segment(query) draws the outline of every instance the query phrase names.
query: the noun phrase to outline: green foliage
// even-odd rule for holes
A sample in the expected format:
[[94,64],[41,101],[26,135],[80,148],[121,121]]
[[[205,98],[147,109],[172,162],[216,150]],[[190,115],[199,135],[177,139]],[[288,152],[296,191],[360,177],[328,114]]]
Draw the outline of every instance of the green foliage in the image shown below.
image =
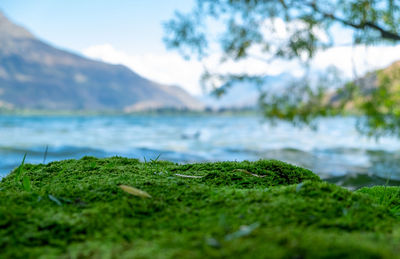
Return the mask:
[[[239,60],[250,56],[252,48],[257,48],[275,57],[293,58],[304,57],[312,58],[317,50],[330,46],[334,43],[332,38],[328,41],[322,38],[321,34],[331,35],[330,29],[335,23],[354,30],[354,42],[368,44],[385,41],[395,42],[400,40],[399,30],[400,7],[391,0],[365,0],[361,1],[351,0],[310,1],[296,0],[267,1],[229,0],[222,1],[208,0],[198,0],[196,8],[189,14],[185,15],[177,12],[175,17],[165,24],[166,33],[165,40],[167,46],[184,51],[186,56],[195,53],[201,58],[207,55],[206,50],[209,42],[216,38],[209,31],[209,26],[217,23],[225,29],[219,33],[219,43],[224,53],[224,59],[230,59]],[[284,29],[288,36],[284,39],[275,37],[280,29]],[[278,19],[287,22],[287,28],[278,28]]]
[[[335,42],[332,32],[334,26],[347,28],[353,32],[352,44],[375,44],[398,43],[400,39],[400,5],[394,0],[324,0],[318,1],[290,0],[270,1],[248,0],[198,0],[196,6],[191,13],[186,14],[176,13],[175,17],[165,24],[165,42],[168,47],[179,50],[184,57],[188,58],[192,56],[203,59],[209,55],[209,46],[218,45],[222,52],[221,63],[254,59],[268,61],[279,59],[290,60],[295,59],[305,63],[305,77],[295,82],[282,93],[263,92],[260,97],[260,104],[265,116],[272,119],[281,119],[291,121],[296,125],[311,124],[315,118],[323,116],[332,116],[349,113],[348,108],[356,102],[360,104],[350,111],[365,116],[360,120],[358,129],[365,134],[379,136],[387,134],[400,136],[400,122],[398,114],[399,101],[397,97],[400,91],[394,92],[385,90],[391,82],[381,77],[380,81],[382,90],[374,91],[370,99],[360,102],[364,96],[357,96],[354,88],[363,87],[354,82],[347,85],[342,83],[336,93],[349,98],[345,98],[334,104],[328,100],[334,85],[324,80],[315,80],[307,75],[307,64],[319,50],[334,46]],[[217,95],[221,95],[237,82],[252,81],[259,85],[265,75],[255,75],[213,72],[206,69],[201,81],[206,89],[213,89]],[[357,87],[350,87],[353,83]]]
[[[343,114],[344,107],[351,97],[337,91],[335,93],[341,96],[338,102],[331,102],[327,90],[332,86],[344,83],[340,79],[335,68],[330,68],[323,76],[316,78],[314,87],[310,87],[310,79],[306,78],[299,81],[294,81],[287,85],[287,89],[280,93],[271,93],[265,92],[260,95],[259,102],[264,115],[272,120],[278,119],[291,121],[294,125],[299,126],[306,125],[317,126],[312,124],[314,119],[320,117],[335,116]],[[340,90],[348,92],[347,85]]]
[[[389,187],[387,193],[391,195],[386,204],[381,204],[378,188],[366,188],[354,193],[338,186],[321,181],[315,174],[308,170],[277,161],[199,163],[182,165],[156,160],[143,163],[137,160],[118,157],[103,159],[85,157],[80,160],[68,160],[41,165],[24,164],[24,171],[30,175],[32,192],[22,192],[13,180],[19,170],[14,171],[0,182],[0,257],[11,258],[222,258],[399,258],[400,225],[398,215],[392,211],[397,205],[399,188]],[[122,190],[122,184],[150,194],[152,198],[144,198]]]

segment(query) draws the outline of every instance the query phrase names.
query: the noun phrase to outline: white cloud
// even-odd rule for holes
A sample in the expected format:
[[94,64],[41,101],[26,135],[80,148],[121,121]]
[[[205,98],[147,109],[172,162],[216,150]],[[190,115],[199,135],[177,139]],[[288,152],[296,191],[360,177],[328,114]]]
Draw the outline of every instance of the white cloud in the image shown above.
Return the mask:
[[201,89],[199,86],[199,77],[202,71],[202,66],[199,62],[193,61],[187,61],[183,59],[177,54],[172,53],[152,54],[130,55],[115,49],[111,44],[103,44],[89,47],[82,51],[85,56],[114,64],[122,64],[130,68],[137,73],[147,78],[161,83],[181,86],[190,93],[197,95],[201,93]]
[[[202,94],[202,90],[199,84],[199,80],[203,70],[203,65],[200,61],[192,60],[188,61],[183,59],[179,54],[166,52],[161,54],[145,53],[138,55],[131,55],[115,49],[111,44],[102,44],[87,48],[81,52],[88,57],[115,64],[122,64],[127,66],[142,76],[161,83],[179,85],[192,94],[197,95]],[[361,46],[353,47],[349,46],[335,47],[319,52],[313,60],[312,65],[313,69],[323,69],[332,65],[336,66],[342,71],[346,77],[350,78],[354,75],[353,71],[355,70],[359,76],[369,71],[387,66],[393,62],[400,59],[400,45],[396,46],[381,46],[369,47]],[[230,61],[220,65],[220,54],[213,54],[203,62],[209,70],[216,72],[245,73],[256,75],[277,75],[281,73],[287,72],[297,76],[301,73],[302,69],[298,62],[290,61],[274,60],[270,62],[254,59],[245,60],[238,63]]]
[[[115,49],[110,43],[88,47],[81,52],[87,57],[114,64],[122,64],[130,68],[137,73],[147,78],[161,83],[179,85],[189,92],[195,95],[203,94],[199,83],[200,77],[203,71],[203,63],[193,60],[188,61],[183,59],[179,54],[173,53],[152,54],[146,53],[139,55],[131,55]],[[215,54],[204,60],[204,65],[213,72],[246,73],[256,75],[276,75],[288,71],[295,73],[299,71],[299,67],[296,62],[291,62],[275,61],[267,63],[263,61],[254,59],[245,60],[237,63],[232,61],[220,64],[220,55]]]
[[334,47],[318,53],[313,62],[313,68],[323,69],[331,65],[337,66],[342,72],[343,70],[345,76],[350,78],[354,76],[353,70],[355,71],[357,76],[361,76],[367,72],[388,66],[395,61],[400,60],[400,44],[395,46],[369,46],[371,47],[362,46],[350,47],[352,46]]

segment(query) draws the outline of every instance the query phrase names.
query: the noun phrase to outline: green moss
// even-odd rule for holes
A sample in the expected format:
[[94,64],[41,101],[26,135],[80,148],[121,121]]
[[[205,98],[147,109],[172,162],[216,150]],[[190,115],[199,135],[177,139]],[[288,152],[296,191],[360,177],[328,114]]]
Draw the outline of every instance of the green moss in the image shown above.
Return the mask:
[[[311,171],[276,161],[238,162],[226,162],[180,165],[163,161],[141,162],[137,160],[118,157],[103,159],[85,157],[80,160],[68,160],[41,165],[25,165],[23,174],[30,178],[31,192],[26,192],[14,179],[16,170],[0,182],[0,257],[11,258],[51,258],[55,257],[68,258],[92,257],[97,258],[194,258],[216,257],[279,258],[307,257],[396,258],[400,253],[398,243],[400,239],[399,219],[393,208],[397,207],[399,192],[397,188],[385,188],[385,194],[391,202],[383,202],[383,191],[377,187],[352,192],[343,188],[322,181]],[[138,197],[123,191],[118,185],[128,185],[149,193],[153,198]]]

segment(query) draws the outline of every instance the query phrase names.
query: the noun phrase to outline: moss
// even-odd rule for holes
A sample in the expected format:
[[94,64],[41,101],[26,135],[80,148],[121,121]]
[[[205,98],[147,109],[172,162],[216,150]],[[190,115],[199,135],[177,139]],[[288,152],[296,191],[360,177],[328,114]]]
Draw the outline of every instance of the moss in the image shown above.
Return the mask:
[[[311,171],[277,161],[237,162],[224,162],[181,165],[162,161],[141,162],[137,160],[118,157],[103,159],[85,157],[79,160],[68,160],[41,165],[24,165],[24,174],[30,178],[32,191],[28,192],[14,181],[15,171],[0,182],[0,257],[11,258],[79,258],[83,257],[106,258],[193,258],[216,257],[277,258],[309,257],[398,258],[400,236],[399,219],[393,208],[397,207],[398,188],[386,188],[385,197],[392,197],[390,204],[383,199],[383,191],[377,187],[352,192],[343,188],[322,181]],[[137,188],[150,194],[152,198],[138,197],[125,192],[118,187],[123,184]]]

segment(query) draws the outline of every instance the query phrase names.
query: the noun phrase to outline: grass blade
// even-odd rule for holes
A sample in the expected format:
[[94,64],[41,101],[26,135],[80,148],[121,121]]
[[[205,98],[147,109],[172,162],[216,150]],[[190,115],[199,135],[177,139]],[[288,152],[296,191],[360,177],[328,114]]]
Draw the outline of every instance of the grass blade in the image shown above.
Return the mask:
[[27,153],[25,153],[22,161],[20,165],[17,169],[15,179],[16,184],[19,184],[21,179],[21,175],[23,171],[23,168],[25,161]]
[[154,163],[155,162],[157,162],[161,155],[160,153],[155,159],[150,159],[150,161]]
[[44,154],[43,160],[43,164],[45,164],[48,152],[48,145],[46,145],[46,148]]
[[31,190],[31,186],[30,179],[27,175],[24,175],[23,178],[22,185],[24,190],[28,192],[32,191]]
[[151,198],[151,195],[146,192],[136,188],[130,186],[124,185],[119,185],[120,188],[124,191],[132,195],[145,198]]

